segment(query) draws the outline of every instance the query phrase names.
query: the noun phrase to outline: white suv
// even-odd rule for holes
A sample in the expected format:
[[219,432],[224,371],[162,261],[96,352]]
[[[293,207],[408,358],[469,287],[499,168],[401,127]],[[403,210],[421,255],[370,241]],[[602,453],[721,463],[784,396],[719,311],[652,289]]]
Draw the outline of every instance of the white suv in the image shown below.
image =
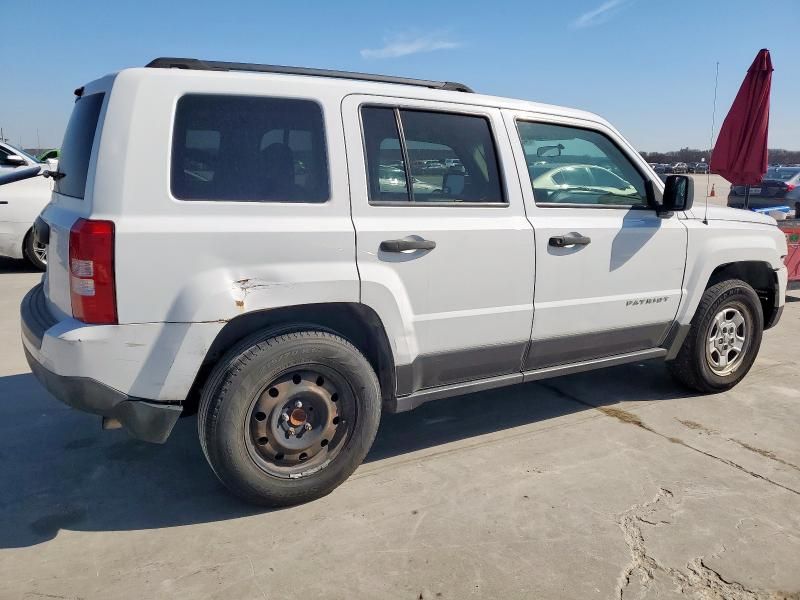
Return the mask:
[[[775,325],[784,306],[786,240],[770,217],[722,207],[692,208],[691,179],[673,175],[664,185],[631,145],[603,119],[582,111],[475,94],[464,85],[350,73],[160,58],[146,67],[124,70],[81,87],[66,133],[52,200],[35,226],[38,238],[49,246],[48,272],[22,302],[23,342],[32,371],[55,397],[79,409],[102,415],[106,426],[123,426],[140,439],[163,443],[179,416],[197,411],[200,442],[215,473],[235,494],[259,504],[290,504],[323,496],[347,478],[370,450],[382,411],[404,411],[438,398],[645,359],[667,360],[680,382],[705,393],[729,389],[745,376],[757,355],[763,329]],[[416,174],[425,185],[412,185],[410,166],[435,154],[459,157],[463,171]],[[384,183],[387,166],[406,175],[394,185]],[[588,175],[594,166],[607,175],[602,182]],[[568,165],[580,171],[575,178],[563,176]]]

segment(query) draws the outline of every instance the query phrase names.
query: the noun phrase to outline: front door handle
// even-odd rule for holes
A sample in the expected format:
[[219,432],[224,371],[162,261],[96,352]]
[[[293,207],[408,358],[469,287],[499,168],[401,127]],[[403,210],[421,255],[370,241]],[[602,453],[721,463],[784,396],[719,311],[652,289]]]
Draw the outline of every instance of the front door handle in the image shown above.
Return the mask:
[[433,250],[436,246],[436,242],[431,240],[403,239],[397,239],[395,240],[388,240],[382,241],[379,247],[381,251],[388,252],[401,252],[411,250]]
[[591,242],[591,238],[587,237],[575,232],[572,232],[568,234],[559,236],[554,236],[549,239],[549,245],[555,247],[561,248],[576,245],[587,245]]

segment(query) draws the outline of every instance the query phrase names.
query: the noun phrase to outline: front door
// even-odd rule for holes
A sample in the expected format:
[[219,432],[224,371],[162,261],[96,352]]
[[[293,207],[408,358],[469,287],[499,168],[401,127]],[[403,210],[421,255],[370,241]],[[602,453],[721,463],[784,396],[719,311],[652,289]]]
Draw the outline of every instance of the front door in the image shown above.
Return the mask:
[[352,214],[357,238],[357,264],[361,281],[361,302],[376,310],[389,334],[397,370],[397,394],[404,395],[425,388],[519,372],[530,334],[534,275],[533,229],[526,218],[511,149],[499,110],[409,99],[351,96],[343,104],[351,187]]
[[507,124],[514,139],[525,190],[528,213],[536,233],[537,266],[532,341],[524,369],[529,370],[643,350],[658,346],[663,340],[681,301],[687,246],[687,232],[678,215],[658,216],[647,190],[648,171],[643,162],[613,130],[598,124],[566,119],[544,121],[540,118],[518,113],[506,115]]

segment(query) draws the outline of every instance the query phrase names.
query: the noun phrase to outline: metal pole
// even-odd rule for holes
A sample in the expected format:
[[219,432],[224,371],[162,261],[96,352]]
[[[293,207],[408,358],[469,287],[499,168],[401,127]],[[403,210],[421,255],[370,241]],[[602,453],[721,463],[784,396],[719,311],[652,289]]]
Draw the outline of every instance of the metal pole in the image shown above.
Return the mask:
[[745,187],[744,209],[749,209],[750,186],[748,183]]

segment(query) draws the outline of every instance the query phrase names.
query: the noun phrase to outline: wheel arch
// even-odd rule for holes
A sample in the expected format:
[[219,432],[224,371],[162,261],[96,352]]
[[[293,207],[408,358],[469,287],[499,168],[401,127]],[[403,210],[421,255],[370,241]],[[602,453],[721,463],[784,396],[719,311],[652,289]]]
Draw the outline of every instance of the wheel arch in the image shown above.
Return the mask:
[[768,262],[760,261],[737,261],[719,265],[712,271],[704,290],[722,281],[733,279],[738,279],[744,281],[756,291],[760,301],[765,327],[773,322],[773,318],[778,309],[776,299],[779,289],[778,279],[774,269]]
[[377,313],[367,305],[353,302],[336,302],[332,303],[308,304],[253,311],[231,319],[219,332],[208,349],[184,403],[184,414],[191,414],[196,412],[202,390],[212,369],[228,350],[245,338],[257,332],[280,334],[310,329],[320,329],[342,336],[359,349],[369,361],[379,378],[383,403],[388,409],[392,406],[396,388],[395,362],[385,327]]

